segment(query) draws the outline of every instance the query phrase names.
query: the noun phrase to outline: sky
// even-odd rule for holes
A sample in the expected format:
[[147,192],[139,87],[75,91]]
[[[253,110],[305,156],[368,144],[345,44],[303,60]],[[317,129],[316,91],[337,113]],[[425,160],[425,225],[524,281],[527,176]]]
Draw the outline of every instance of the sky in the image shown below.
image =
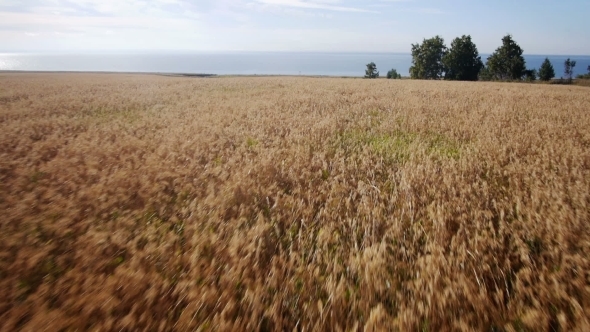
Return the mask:
[[98,52],[121,51],[201,51],[205,52],[240,51],[392,52],[409,54],[412,44],[437,35],[441,35],[449,46],[453,38],[469,33],[481,53],[492,53],[501,43],[501,38],[510,32],[527,54],[576,55],[590,55],[590,26],[587,22],[590,11],[590,0],[494,0],[490,1],[470,0],[172,0],[0,0],[0,52]]

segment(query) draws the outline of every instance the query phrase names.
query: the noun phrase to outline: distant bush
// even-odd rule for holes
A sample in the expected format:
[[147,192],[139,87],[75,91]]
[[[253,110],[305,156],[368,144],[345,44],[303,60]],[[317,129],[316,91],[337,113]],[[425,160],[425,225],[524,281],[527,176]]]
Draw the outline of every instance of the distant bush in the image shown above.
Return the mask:
[[532,82],[536,80],[537,78],[537,70],[535,69],[524,70],[524,77],[525,81],[530,82]]
[[572,84],[572,81],[568,79],[560,78],[558,79],[552,79],[550,82],[550,84],[561,85],[567,85]]
[[581,74],[576,77],[579,79],[590,79],[590,64],[587,68],[587,71],[589,71],[585,74]]
[[391,70],[387,72],[387,79],[401,79],[401,74],[398,73],[396,69],[391,69]]

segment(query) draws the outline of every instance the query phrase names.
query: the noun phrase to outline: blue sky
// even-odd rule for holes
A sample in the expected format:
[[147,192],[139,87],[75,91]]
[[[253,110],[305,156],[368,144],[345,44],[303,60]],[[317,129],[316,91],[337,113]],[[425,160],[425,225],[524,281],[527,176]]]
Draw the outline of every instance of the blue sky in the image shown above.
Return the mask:
[[489,53],[499,46],[503,35],[510,32],[527,54],[553,54],[590,55],[590,26],[587,21],[590,10],[590,0],[494,0],[490,1],[468,0],[196,0],[0,0],[0,52],[35,51],[64,51],[83,52],[133,50],[249,51],[410,52],[411,44],[438,34],[444,37],[448,45],[454,37],[469,33],[482,53]]

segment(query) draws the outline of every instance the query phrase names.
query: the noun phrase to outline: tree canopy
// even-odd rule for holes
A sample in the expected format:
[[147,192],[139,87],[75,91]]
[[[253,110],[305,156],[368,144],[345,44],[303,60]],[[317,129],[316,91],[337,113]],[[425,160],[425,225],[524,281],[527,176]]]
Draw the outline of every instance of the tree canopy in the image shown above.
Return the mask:
[[490,81],[493,79],[492,75],[489,70],[489,68],[484,65],[480,71],[478,77],[479,80],[486,81]]
[[524,78],[527,82],[531,82],[536,80],[538,75],[536,69],[528,69],[524,71]]
[[573,70],[576,65],[576,61],[574,60],[570,60],[570,58],[568,58],[564,63],[564,70],[565,78],[569,80],[571,83],[573,76]]
[[554,68],[549,59],[545,58],[544,62],[541,65],[538,72],[539,79],[542,81],[548,81],[555,77],[555,73]]
[[365,71],[365,78],[371,78],[371,79],[380,77],[379,76],[379,71],[378,73],[376,65],[374,62],[370,62],[372,63],[366,64],[367,68]]
[[486,67],[488,68],[489,72],[494,79],[503,80],[520,80],[525,73],[526,67],[525,59],[522,55],[523,51],[517,43],[513,40],[511,35],[507,35],[502,38],[502,46],[497,49],[489,58],[488,56]]
[[418,79],[439,79],[443,77],[444,67],[442,60],[447,51],[443,38],[438,35],[429,39],[424,39],[422,44],[412,44],[412,61],[413,65],[410,68],[410,72],[411,78]]
[[391,69],[391,70],[387,72],[387,78],[390,79],[399,79],[401,78],[401,74],[398,73],[396,69]]
[[445,79],[454,80],[474,81],[478,80],[479,73],[484,66],[475,44],[473,43],[470,35],[464,36],[456,38],[452,41],[450,50],[442,57],[442,62],[446,71],[445,75]]

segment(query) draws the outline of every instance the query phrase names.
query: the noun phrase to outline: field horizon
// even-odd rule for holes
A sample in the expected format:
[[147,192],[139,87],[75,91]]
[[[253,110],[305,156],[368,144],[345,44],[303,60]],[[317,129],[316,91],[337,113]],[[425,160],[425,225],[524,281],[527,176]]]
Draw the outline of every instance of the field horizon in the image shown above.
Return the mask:
[[4,212],[0,230],[0,330],[125,330],[272,331],[276,330],[393,331],[581,331],[590,329],[590,95],[587,87],[541,84],[399,80],[293,76],[219,76],[207,78],[121,73],[26,73],[0,72],[0,211]]

